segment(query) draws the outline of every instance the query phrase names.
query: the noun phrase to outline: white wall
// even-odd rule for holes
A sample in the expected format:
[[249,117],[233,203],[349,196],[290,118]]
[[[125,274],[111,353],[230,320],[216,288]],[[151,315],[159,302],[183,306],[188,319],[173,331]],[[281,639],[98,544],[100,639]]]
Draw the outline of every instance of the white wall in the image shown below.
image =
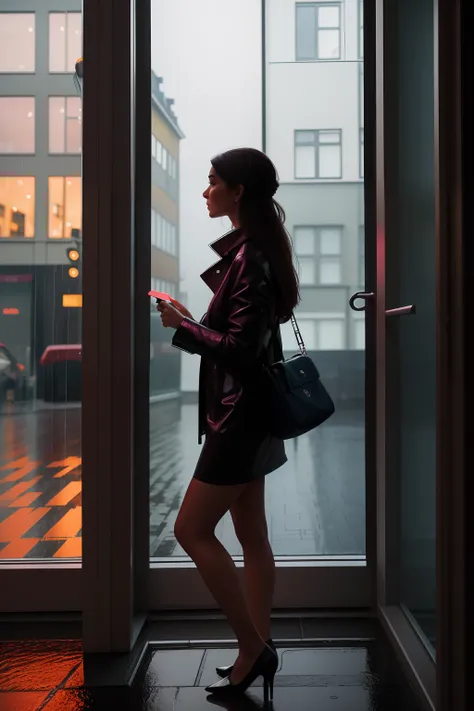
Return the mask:
[[320,129],[342,129],[343,181],[359,181],[359,167],[358,64],[354,62],[304,63],[294,63],[269,65],[267,77],[267,149],[278,168],[281,182],[294,182],[294,131],[299,129],[303,130]]
[[[167,96],[175,99],[175,112],[186,136],[181,145],[180,174],[181,290],[188,293],[188,307],[197,318],[206,311],[210,296],[208,288],[202,284],[198,275],[217,259],[207,245],[226,231],[230,225],[224,220],[210,221],[201,194],[206,187],[210,157],[223,150],[244,145],[261,149],[262,106],[261,101],[261,8],[259,0],[152,0],[152,69],[164,79],[163,88]],[[183,354],[182,390],[197,390],[198,357]]]

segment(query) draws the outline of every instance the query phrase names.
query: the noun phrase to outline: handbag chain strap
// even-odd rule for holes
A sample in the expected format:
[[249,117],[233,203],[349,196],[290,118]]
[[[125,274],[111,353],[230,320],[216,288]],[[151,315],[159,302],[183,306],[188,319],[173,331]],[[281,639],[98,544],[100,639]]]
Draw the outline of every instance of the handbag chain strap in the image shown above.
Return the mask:
[[294,313],[292,313],[291,318],[291,322],[294,332],[297,343],[300,350],[303,355],[307,356],[307,351],[297,322]]

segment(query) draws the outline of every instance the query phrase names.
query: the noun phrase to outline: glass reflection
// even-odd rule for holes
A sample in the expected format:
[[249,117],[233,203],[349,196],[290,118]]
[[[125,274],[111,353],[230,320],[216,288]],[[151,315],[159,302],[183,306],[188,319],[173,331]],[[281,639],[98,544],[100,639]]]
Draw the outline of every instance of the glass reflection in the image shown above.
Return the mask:
[[[360,137],[363,133],[359,0],[320,7],[313,2],[266,2],[265,27],[261,23],[261,3],[254,0],[226,1],[152,0],[152,86],[151,287],[174,295],[199,318],[206,310],[210,295],[198,276],[215,260],[207,245],[227,230],[225,220],[209,221],[201,199],[211,156],[237,146],[264,147],[280,172],[278,199],[286,210],[288,228],[295,243],[302,286],[302,301],[298,315],[304,338],[336,403],[337,412],[328,424],[288,445],[289,464],[269,477],[267,486],[270,538],[276,555],[365,555],[365,445],[364,418],[365,330],[363,316],[349,311],[348,297],[364,285],[364,188]],[[172,349],[151,304],[150,481],[151,557],[182,556],[173,534],[174,519],[200,452],[197,442],[197,376],[199,360]],[[219,524],[218,534],[232,554],[240,554],[229,517]],[[291,329],[283,329],[285,351],[289,356],[297,349]],[[164,237],[167,222],[176,228],[176,238]],[[262,66],[262,31],[265,35],[265,61]],[[229,43],[229,33],[241,39]],[[266,111],[262,107],[262,87]]]

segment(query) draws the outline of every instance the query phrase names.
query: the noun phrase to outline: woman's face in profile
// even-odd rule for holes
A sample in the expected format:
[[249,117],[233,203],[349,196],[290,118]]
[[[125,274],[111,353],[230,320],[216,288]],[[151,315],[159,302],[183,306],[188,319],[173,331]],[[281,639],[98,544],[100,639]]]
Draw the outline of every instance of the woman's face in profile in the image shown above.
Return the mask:
[[209,185],[203,194],[210,217],[214,218],[227,216],[232,219],[238,212],[238,202],[239,190],[230,188],[218,175],[212,165],[209,174]]

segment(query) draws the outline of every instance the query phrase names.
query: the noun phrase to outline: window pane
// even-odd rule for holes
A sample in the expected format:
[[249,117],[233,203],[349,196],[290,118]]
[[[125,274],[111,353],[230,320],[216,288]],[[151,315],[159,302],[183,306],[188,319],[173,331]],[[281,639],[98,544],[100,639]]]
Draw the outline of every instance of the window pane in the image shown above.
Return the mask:
[[315,166],[315,148],[311,146],[296,146],[296,178],[312,178],[316,177]]
[[315,262],[314,258],[307,258],[303,257],[298,259],[300,280],[301,284],[308,285],[315,285]]
[[295,229],[295,247],[297,255],[314,255],[315,251],[315,230],[311,227],[299,227]]
[[320,350],[342,350],[344,347],[344,321],[333,319],[331,320],[318,320],[319,351]]
[[49,180],[49,237],[53,239],[72,238],[80,238],[82,230],[82,194],[81,179],[77,177],[50,177]]
[[[299,323],[300,328],[303,339],[306,347],[308,351],[312,350],[316,350],[316,322],[312,320],[301,319]],[[295,339],[294,334],[292,339]]]
[[316,142],[316,131],[295,131],[295,140],[296,144],[301,145],[314,145]]
[[80,119],[68,119],[66,126],[66,136],[67,154],[77,154],[81,152],[82,146],[82,127]]
[[319,137],[319,143],[334,144],[340,144],[341,140],[341,135],[339,131],[320,131],[318,135]]
[[341,252],[341,233],[339,229],[323,228],[319,231],[320,239],[320,255],[339,255]]
[[50,13],[49,20],[49,72],[66,72],[66,29],[66,13]]
[[341,150],[340,146],[324,145],[319,148],[319,178],[341,178]]
[[342,280],[341,277],[341,264],[339,258],[326,258],[321,258],[320,265],[319,283],[325,285],[336,284],[340,284]]
[[365,319],[358,319],[354,321],[354,348],[357,350],[365,350]]
[[32,97],[0,97],[0,153],[7,154],[35,153],[35,99]]
[[[81,503],[82,297],[82,229],[80,132],[81,100],[75,89],[73,75],[67,76],[66,9],[73,6],[79,11],[82,3],[68,0],[17,2],[18,8],[31,7],[37,14],[28,13],[12,16],[1,12],[5,5],[13,6],[15,1],[0,2],[0,71],[35,71],[35,56],[39,57],[35,77],[0,76],[0,97],[14,97],[7,110],[0,98],[0,144],[6,139],[13,146],[7,159],[1,156],[0,182],[0,339],[17,365],[14,379],[4,380],[0,374],[0,506],[0,518],[3,535],[0,541],[0,559],[24,558],[23,567],[42,560],[61,564],[65,559],[81,557],[82,508]],[[28,512],[33,522],[20,532],[16,522],[21,512]],[[25,129],[25,100],[31,102],[26,115],[30,123]],[[5,133],[6,125],[22,140],[12,141],[13,132]],[[4,318],[4,308],[10,309],[13,315]],[[20,454],[25,466],[17,467]]]
[[339,59],[340,55],[340,34],[339,30],[320,30],[318,34],[318,59]]
[[66,184],[65,190],[66,200],[65,225],[65,238],[76,237],[80,237],[82,232],[82,182],[81,178],[75,177],[65,178]]
[[18,238],[23,237],[30,238],[34,237],[35,197],[35,179],[32,177],[0,177],[0,238]]
[[65,127],[66,117],[66,99],[63,97],[50,97],[49,102],[49,153],[64,153],[66,145]]
[[316,59],[316,12],[314,7],[302,5],[296,5],[296,56],[297,60],[312,59]]
[[321,6],[318,9],[318,28],[339,28],[340,24],[340,8],[337,6],[331,6],[327,7]]
[[35,15],[32,13],[1,13],[0,18],[0,73],[10,73],[35,72]]
[[[287,446],[288,464],[269,478],[268,520],[272,546],[277,555],[365,554],[364,352],[356,352],[352,318],[346,333],[344,292],[332,284],[347,279],[348,294],[356,290],[359,254],[355,244],[358,227],[363,222],[364,186],[358,175],[358,129],[357,0],[351,0],[343,30],[315,27],[315,3],[267,2],[264,32],[260,3],[252,0],[236,3],[229,0],[152,0],[152,71],[162,80],[152,83],[153,131],[176,162],[181,184],[168,179],[155,167],[151,189],[153,207],[176,226],[176,241],[172,229],[171,248],[176,256],[152,260],[150,279],[158,279],[200,319],[209,306],[210,294],[198,275],[217,260],[214,253],[203,250],[230,227],[225,219],[209,220],[202,196],[211,157],[223,149],[249,145],[260,148],[264,128],[268,153],[281,176],[277,198],[286,211],[286,227],[294,239],[296,267],[301,274],[301,301],[296,314],[309,348],[317,353],[317,367],[336,404],[335,416],[323,427],[299,439],[297,457],[293,445]],[[150,557],[174,558],[186,555],[172,534],[177,511],[200,452],[195,436],[198,408],[198,359],[170,348],[171,333],[162,327],[154,308],[151,312],[150,413]],[[219,524],[217,534],[233,555],[242,553],[227,515]],[[298,350],[290,323],[281,326],[287,358]],[[349,61],[311,61],[317,59],[318,39],[330,60],[347,44]],[[158,103],[166,108],[166,100],[173,99],[171,121],[165,127]],[[334,8],[323,7],[322,25],[334,23]],[[343,127],[346,154],[344,184],[339,180],[341,169]],[[217,59],[213,65],[213,82],[203,80],[209,71],[210,46]],[[266,43],[262,102],[262,35]],[[322,233],[324,229],[341,229],[342,238]],[[172,160],[168,160],[171,175],[176,171]],[[228,42],[236,35],[244,42]],[[159,456],[168,447],[170,457]],[[224,79],[233,76],[232,86]]]
[[71,12],[67,14],[67,57],[66,72],[74,72],[76,62],[82,55],[82,23],[81,14],[78,13]]

